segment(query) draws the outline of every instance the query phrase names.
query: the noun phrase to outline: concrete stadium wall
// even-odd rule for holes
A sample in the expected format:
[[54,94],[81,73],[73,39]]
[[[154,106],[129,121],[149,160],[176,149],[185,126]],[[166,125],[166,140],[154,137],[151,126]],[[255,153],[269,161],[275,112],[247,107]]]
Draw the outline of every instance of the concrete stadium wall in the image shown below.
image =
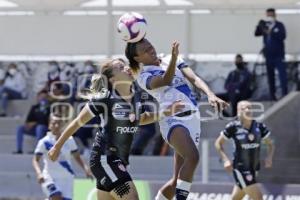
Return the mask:
[[[124,47],[125,43],[121,41],[117,35],[116,25],[119,15],[113,15],[113,27],[108,27],[108,17],[104,15],[100,16],[62,16],[50,15],[48,16],[29,16],[25,17],[7,16],[0,16],[0,23],[1,30],[0,35],[0,54],[5,55],[13,55],[17,54],[26,55],[79,55],[108,54],[109,47],[112,47],[111,54],[123,54]],[[253,36],[254,29],[259,19],[264,17],[263,12],[260,14],[251,12],[243,14],[217,13],[205,15],[193,14],[189,15],[189,19],[184,15],[180,14],[174,15],[169,15],[161,13],[146,13],[145,16],[147,18],[149,30],[147,36],[155,45],[159,52],[170,52],[170,44],[175,39],[181,42],[181,49],[182,53],[234,53],[238,52],[245,53],[257,53],[261,47],[261,39]],[[288,35],[287,44],[287,52],[293,54],[299,54],[300,50],[299,46],[300,40],[298,36],[300,33],[300,15],[279,15],[279,19],[284,22],[287,28]],[[190,30],[186,29],[188,20],[190,24]],[[109,29],[112,29],[112,34],[109,34]]]
[[276,161],[271,169],[266,169],[262,168],[262,173],[260,173],[260,177],[263,182],[290,183],[300,183],[300,177],[299,173],[300,165],[300,128],[300,115],[299,108],[300,96],[300,92],[292,92],[283,99],[277,103],[265,113],[265,122],[272,132],[272,137],[275,143],[275,153],[274,157]]

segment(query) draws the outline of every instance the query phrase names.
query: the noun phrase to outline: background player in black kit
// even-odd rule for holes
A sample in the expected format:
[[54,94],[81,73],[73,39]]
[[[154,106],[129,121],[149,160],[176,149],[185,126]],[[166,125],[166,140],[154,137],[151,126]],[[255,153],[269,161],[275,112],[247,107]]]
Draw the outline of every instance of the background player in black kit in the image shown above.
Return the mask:
[[[265,167],[268,168],[272,167],[272,160],[274,152],[274,146],[272,141],[269,137],[271,133],[264,124],[253,120],[251,110],[251,103],[247,101],[240,101],[237,106],[238,114],[238,120],[229,123],[219,136],[215,143],[215,146],[220,155],[222,160],[224,163],[224,167],[228,172],[232,172],[236,183],[232,192],[232,200],[241,200],[246,194],[255,200],[262,200],[263,198],[260,189],[256,183],[256,176],[260,166],[260,146],[262,141],[267,145],[268,153],[265,162]],[[229,139],[234,139],[235,148],[233,162],[231,162],[229,158],[223,150],[223,143]]]
[[[138,113],[139,107],[139,94],[134,92],[132,83],[134,79],[131,73],[125,65],[124,61],[118,59],[111,60],[104,64],[101,69],[101,74],[93,76],[91,89],[93,97],[86,105],[79,114],[68,126],[64,131],[62,135],[48,154],[51,160],[56,160],[61,148],[67,139],[72,135],[82,126],[94,117],[102,115],[104,126],[103,131],[97,133],[90,157],[90,166],[93,173],[97,180],[97,196],[98,200],[138,200],[138,195],[136,189],[126,168],[128,161],[131,145],[133,138],[133,134],[136,133],[139,125],[151,123],[159,118],[157,113]],[[175,112],[181,111],[183,107],[181,103],[177,101],[173,105],[168,107],[164,114],[168,116]],[[104,87],[104,81],[103,77],[107,77],[107,87]]]

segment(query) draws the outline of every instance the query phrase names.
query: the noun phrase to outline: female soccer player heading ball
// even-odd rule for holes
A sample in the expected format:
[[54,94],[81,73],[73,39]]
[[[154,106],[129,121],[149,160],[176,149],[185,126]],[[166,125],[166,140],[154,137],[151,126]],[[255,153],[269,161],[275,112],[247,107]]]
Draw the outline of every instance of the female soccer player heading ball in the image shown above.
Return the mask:
[[223,109],[229,105],[217,97],[209,88],[205,82],[200,79],[184,61],[183,59],[178,58],[179,50],[179,43],[175,41],[172,45],[172,55],[170,60],[160,60],[157,56],[156,50],[150,42],[145,38],[136,43],[127,43],[125,53],[130,63],[130,68],[138,75],[137,80],[142,89],[146,90],[150,94],[158,101],[162,110],[172,101],[181,100],[185,105],[183,111],[172,116],[162,118],[159,122],[162,135],[164,139],[175,151],[174,174],[172,179],[161,188],[156,197],[156,200],[161,200],[172,199],[175,193],[177,200],[185,200],[188,196],[193,179],[194,173],[199,159],[198,146],[200,138],[200,115],[196,101],[187,83],[188,80],[194,86],[207,94],[209,103],[213,106]]

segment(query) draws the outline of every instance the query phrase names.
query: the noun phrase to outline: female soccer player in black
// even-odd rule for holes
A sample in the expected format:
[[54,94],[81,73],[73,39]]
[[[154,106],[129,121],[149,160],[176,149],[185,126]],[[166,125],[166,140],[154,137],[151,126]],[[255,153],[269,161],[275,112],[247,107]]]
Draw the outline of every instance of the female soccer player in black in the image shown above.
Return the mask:
[[[232,200],[242,200],[247,193],[253,200],[262,200],[263,198],[260,189],[256,183],[256,176],[260,166],[260,148],[261,142],[266,143],[268,148],[268,154],[265,161],[265,167],[268,168],[272,166],[272,160],[274,152],[274,148],[273,143],[269,136],[271,132],[266,127],[264,124],[253,120],[251,113],[251,103],[247,101],[240,101],[237,107],[239,120],[228,123],[214,144],[224,163],[224,167],[228,172],[232,172],[236,183],[232,192]],[[227,139],[233,139],[235,146],[233,164],[223,150],[223,144]]]
[[[59,139],[48,154],[51,160],[56,160],[61,149],[66,140],[72,135],[82,126],[94,117],[101,115],[104,123],[103,131],[97,133],[90,157],[90,166],[93,173],[97,180],[98,200],[138,200],[138,195],[136,189],[132,181],[131,177],[126,168],[128,161],[131,145],[133,138],[133,134],[137,132],[139,125],[151,123],[159,118],[158,113],[138,113],[139,107],[139,95],[133,91],[133,77],[128,69],[121,60],[111,60],[104,64],[101,70],[101,74],[93,77],[91,90],[94,94],[92,99],[86,105],[79,114],[68,126],[64,131]],[[168,116],[175,112],[180,111],[184,106],[178,101],[166,109],[163,114]],[[107,77],[107,88],[103,87],[105,81],[103,77]]]

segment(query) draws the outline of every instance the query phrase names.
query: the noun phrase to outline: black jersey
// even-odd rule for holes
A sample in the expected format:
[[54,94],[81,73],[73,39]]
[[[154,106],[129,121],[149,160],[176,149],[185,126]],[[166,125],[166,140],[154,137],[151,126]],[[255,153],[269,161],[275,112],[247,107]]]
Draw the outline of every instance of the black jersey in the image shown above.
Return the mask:
[[108,94],[106,98],[97,99],[95,98],[88,102],[88,107],[92,113],[96,116],[102,115],[102,124],[104,123],[103,129],[97,133],[95,139],[94,146],[99,146],[102,154],[113,154],[117,156],[127,165],[131,146],[134,134],[138,131],[139,119],[139,108],[140,106],[138,93],[134,93],[131,103],[129,103],[120,97],[116,91],[113,91]]
[[267,138],[270,134],[270,132],[264,124],[257,122],[254,119],[249,130],[243,127],[240,121],[234,121],[227,124],[225,129],[221,133],[225,138],[234,140],[235,147],[234,154],[233,167],[237,169],[244,170],[259,170],[260,151],[260,147],[262,139]]

